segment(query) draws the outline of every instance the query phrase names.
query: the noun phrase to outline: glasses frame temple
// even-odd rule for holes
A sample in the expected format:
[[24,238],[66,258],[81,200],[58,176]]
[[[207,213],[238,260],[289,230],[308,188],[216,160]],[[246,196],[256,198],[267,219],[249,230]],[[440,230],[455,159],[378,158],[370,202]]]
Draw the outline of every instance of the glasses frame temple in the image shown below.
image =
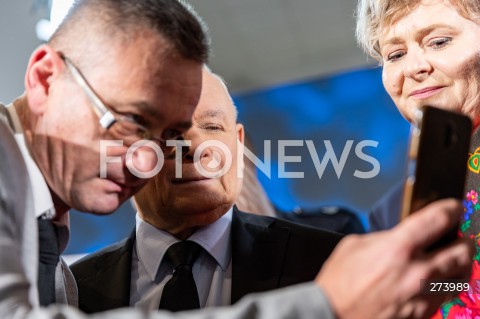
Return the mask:
[[75,80],[78,84],[84,91],[86,95],[94,107],[94,111],[99,118],[99,123],[103,128],[108,129],[116,122],[116,118],[112,113],[104,104],[93,91],[78,70],[68,58],[62,56],[63,61],[64,60],[65,64],[70,71]]

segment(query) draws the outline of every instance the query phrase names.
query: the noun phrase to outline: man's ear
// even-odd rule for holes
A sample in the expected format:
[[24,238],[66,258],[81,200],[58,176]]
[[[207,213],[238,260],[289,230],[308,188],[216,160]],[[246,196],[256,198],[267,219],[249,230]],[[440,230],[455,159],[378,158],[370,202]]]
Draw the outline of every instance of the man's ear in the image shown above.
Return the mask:
[[237,138],[237,158],[238,166],[237,177],[241,179],[243,179],[244,164],[244,146],[245,148],[244,142],[245,134],[243,125],[239,123],[236,124]]
[[243,144],[244,144],[244,139],[245,135],[244,130],[244,126],[242,124],[238,123],[236,125],[237,137],[238,141]]
[[58,76],[63,69],[63,62],[59,54],[52,48],[48,45],[44,44],[37,48],[31,55],[28,65],[25,78],[25,86],[30,109],[35,114],[43,114],[46,110],[47,105],[46,101],[50,91],[50,86],[55,78]]

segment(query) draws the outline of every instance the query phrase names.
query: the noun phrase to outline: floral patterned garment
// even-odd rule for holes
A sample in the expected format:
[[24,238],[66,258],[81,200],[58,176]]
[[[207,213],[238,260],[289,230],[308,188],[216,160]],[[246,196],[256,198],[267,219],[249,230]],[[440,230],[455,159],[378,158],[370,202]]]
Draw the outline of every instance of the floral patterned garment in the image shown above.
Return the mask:
[[480,188],[480,129],[476,129],[478,130],[473,134],[471,142],[468,166],[465,197],[463,202],[464,206],[464,214],[462,218],[459,231],[460,237],[468,236],[470,238],[475,239],[475,243],[477,251],[473,259],[472,268],[472,275],[470,279],[470,290],[462,293],[457,297],[443,304],[434,316],[435,319],[441,318],[448,319],[480,319],[480,222],[480,204],[479,200]]

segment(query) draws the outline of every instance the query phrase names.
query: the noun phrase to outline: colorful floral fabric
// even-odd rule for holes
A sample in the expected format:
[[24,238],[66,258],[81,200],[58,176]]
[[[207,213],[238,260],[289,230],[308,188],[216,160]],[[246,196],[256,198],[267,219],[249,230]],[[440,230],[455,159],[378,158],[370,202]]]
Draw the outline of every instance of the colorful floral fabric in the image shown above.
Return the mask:
[[463,203],[464,207],[464,213],[461,219],[459,228],[460,236],[475,239],[476,253],[473,259],[472,268],[472,274],[469,282],[470,286],[470,290],[462,293],[457,297],[443,304],[434,316],[435,319],[480,319],[480,203],[478,197],[480,193],[480,129],[477,129],[475,133],[472,135],[470,151],[467,167],[468,167],[466,182],[466,190]]
[[469,282],[470,286],[470,290],[462,293],[457,297],[443,304],[433,317],[435,319],[480,319],[480,233],[468,235],[472,227],[472,215],[475,214],[475,216],[480,213],[476,213],[480,210],[480,203],[478,203],[478,192],[480,192],[480,187],[476,190],[469,190],[466,194],[464,202],[464,213],[460,227],[460,237],[467,236],[475,240],[475,243],[477,251],[473,259],[471,280]]

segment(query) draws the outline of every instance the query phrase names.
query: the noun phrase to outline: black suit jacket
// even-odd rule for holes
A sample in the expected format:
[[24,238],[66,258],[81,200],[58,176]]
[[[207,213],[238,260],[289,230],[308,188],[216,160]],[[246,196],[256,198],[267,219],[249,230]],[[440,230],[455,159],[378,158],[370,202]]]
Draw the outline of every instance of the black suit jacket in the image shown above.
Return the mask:
[[[234,207],[231,230],[232,248],[232,285],[231,300],[233,304],[248,293],[266,291],[294,284],[313,280],[324,262],[328,257],[342,236],[338,234],[293,223],[288,221],[240,212]],[[79,308],[88,313],[104,311],[116,308],[129,306],[132,250],[135,239],[135,231],[127,239],[107,247],[82,259],[70,267],[77,281],[79,293]]]

